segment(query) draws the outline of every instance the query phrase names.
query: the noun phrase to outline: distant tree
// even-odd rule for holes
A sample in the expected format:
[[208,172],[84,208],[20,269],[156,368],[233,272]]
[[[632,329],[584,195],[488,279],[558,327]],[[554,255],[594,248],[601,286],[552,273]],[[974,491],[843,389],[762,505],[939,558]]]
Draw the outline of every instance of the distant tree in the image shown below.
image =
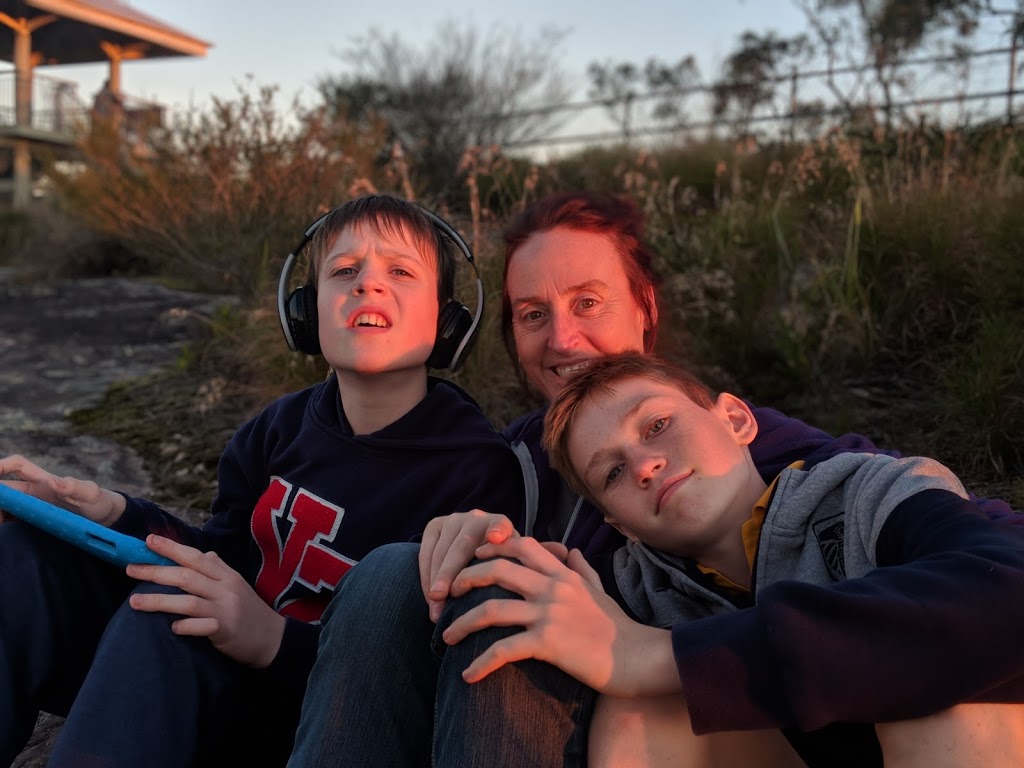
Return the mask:
[[635,125],[646,116],[657,121],[672,121],[681,128],[685,123],[684,102],[700,81],[700,74],[693,55],[682,58],[674,65],[651,57],[642,68],[630,62],[593,62],[588,66],[588,76],[592,84],[587,94],[590,98],[601,102],[617,125],[626,143],[630,143]]
[[[450,21],[440,24],[432,41],[420,47],[373,29],[338,55],[347,65],[346,71],[320,79],[317,87],[327,107],[343,120],[359,122],[383,121],[388,127],[392,142],[400,142],[415,182],[431,195],[450,200],[460,185],[457,172],[462,155],[469,147],[514,144],[550,134],[562,119],[552,109],[565,103],[571,94],[558,63],[558,50],[566,33],[552,28],[542,29],[534,39],[523,39],[518,33],[496,25],[485,35],[470,25]],[[390,156],[391,145],[381,149]]]
[[[713,111],[716,118],[727,119],[741,132],[746,131],[758,108],[771,105],[775,102],[777,91],[788,68],[811,52],[807,38],[803,35],[787,38],[778,37],[772,32],[761,35],[748,30],[741,35],[739,47],[726,58],[723,76],[712,85]],[[797,106],[791,104],[788,111],[798,111]]]
[[[849,66],[868,66],[881,96],[880,100],[887,127],[892,122],[897,89],[910,87],[913,82],[902,63],[908,56],[932,43],[943,45],[952,38],[954,51],[962,57],[970,52],[965,44],[977,29],[982,17],[995,12],[991,0],[794,0],[802,9],[819,41],[825,46],[831,63],[842,57]],[[862,80],[843,93],[831,79],[828,86],[853,115],[864,105],[853,94],[865,85]]]

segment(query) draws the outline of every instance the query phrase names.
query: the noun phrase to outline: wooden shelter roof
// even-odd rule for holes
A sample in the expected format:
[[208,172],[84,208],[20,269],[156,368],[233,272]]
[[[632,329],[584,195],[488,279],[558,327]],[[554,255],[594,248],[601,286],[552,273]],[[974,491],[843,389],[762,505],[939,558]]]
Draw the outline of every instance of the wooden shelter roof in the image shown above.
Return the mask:
[[[104,62],[110,58],[104,49],[115,46],[125,52],[125,59],[139,59],[184,56],[204,56],[211,45],[117,0],[0,0],[0,13],[10,18],[31,20],[49,15],[54,19],[32,30],[32,51],[37,58],[35,66]],[[14,35],[0,35],[0,60],[14,61]]]

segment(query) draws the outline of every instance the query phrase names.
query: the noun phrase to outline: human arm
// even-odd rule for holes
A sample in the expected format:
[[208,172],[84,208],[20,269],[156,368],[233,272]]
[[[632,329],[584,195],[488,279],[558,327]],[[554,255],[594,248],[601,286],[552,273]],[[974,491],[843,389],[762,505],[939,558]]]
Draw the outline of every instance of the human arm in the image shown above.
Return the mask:
[[[1011,607],[1024,590],[1024,538],[1016,527],[983,519],[973,504],[948,490],[921,491],[895,507],[877,536],[878,567],[864,575],[824,587],[786,579],[758,591],[756,607],[673,626],[672,641],[677,667],[675,684],[681,685],[698,732],[795,726],[809,731],[835,721],[871,722],[919,717],[968,699],[1019,700],[1024,696],[1024,627]],[[549,616],[581,603],[579,590],[556,591],[559,574],[552,566],[528,578],[519,571],[536,562],[523,560],[523,565],[501,565],[512,577],[476,566],[465,571],[473,586],[499,582],[522,594],[527,604],[540,604]],[[533,626],[513,652],[487,666],[527,657],[544,659],[570,671],[556,636],[541,634],[546,623],[529,614]],[[486,625],[522,625],[523,601],[495,602],[459,626],[453,641]],[[477,554],[518,556],[514,540],[499,548],[485,545]],[[573,619],[565,631],[586,625]],[[600,675],[589,683],[602,690]],[[454,588],[462,591],[461,575]]]
[[672,655],[670,632],[645,626],[630,619],[603,590],[597,573],[587,564],[578,550],[570,552],[565,563],[532,538],[511,538],[500,544],[485,544],[475,552],[487,561],[469,566],[456,577],[451,590],[454,597],[479,586],[497,585],[523,596],[524,600],[490,600],[458,617],[443,634],[449,645],[486,626],[523,626],[524,630],[494,643],[466,669],[462,676],[469,682],[477,682],[504,664],[530,658],[549,662],[602,693],[620,696],[652,695],[679,692],[680,684]]
[[808,731],[836,721],[871,722],[911,719],[931,714],[963,701],[1024,700],[1024,629],[1015,606],[1024,591],[1024,537],[1017,527],[984,519],[972,503],[948,491],[935,489],[918,493],[892,510],[877,539],[877,568],[862,576],[825,586],[782,580],[759,591],[755,608],[673,626],[673,645],[695,732],[793,726]]

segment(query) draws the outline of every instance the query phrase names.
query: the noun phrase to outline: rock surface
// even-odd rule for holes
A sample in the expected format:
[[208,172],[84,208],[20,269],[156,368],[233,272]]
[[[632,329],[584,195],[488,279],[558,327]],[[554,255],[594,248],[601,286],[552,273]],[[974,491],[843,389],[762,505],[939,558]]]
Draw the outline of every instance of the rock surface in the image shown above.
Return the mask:
[[[0,456],[19,453],[55,473],[93,479],[104,485],[142,496],[152,493],[151,481],[136,453],[125,447],[98,437],[73,434],[66,415],[98,402],[112,384],[154,372],[174,362],[192,335],[199,317],[210,313],[224,299],[173,290],[137,280],[110,278],[37,282],[23,282],[13,270],[0,267]],[[12,765],[16,768],[42,767],[62,720],[44,713],[29,744]]]

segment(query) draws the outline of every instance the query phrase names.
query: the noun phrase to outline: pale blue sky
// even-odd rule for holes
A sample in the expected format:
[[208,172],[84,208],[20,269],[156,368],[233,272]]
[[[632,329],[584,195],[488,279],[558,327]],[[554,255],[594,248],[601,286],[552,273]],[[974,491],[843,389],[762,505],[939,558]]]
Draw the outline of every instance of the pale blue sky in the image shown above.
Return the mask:
[[[590,62],[607,60],[643,62],[653,56],[671,62],[693,53],[706,81],[716,76],[721,60],[732,50],[740,33],[749,28],[790,33],[803,29],[803,16],[792,0],[626,0],[622,2],[597,2],[590,0],[437,0],[430,2],[419,0],[298,0],[289,2],[258,0],[131,0],[128,4],[213,45],[207,57],[193,60],[179,59],[124,63],[121,86],[126,93],[175,106],[206,105],[211,94],[232,97],[236,83],[251,75],[257,84],[279,84],[285,98],[299,93],[312,99],[318,77],[340,71],[344,64],[336,55],[351,39],[374,27],[399,34],[406,42],[431,39],[440,20],[466,20],[485,32],[493,23],[520,30],[524,39],[532,39],[544,24],[568,31],[562,46],[564,70],[577,81],[582,96],[586,88],[585,69]],[[72,67],[47,67],[39,71],[79,82],[79,94],[87,100],[99,87],[105,75],[104,65],[83,65]]]
[[[435,42],[441,22],[452,20],[468,23],[484,35],[495,26],[513,30],[522,42],[534,40],[543,27],[553,27],[566,32],[559,50],[561,68],[575,88],[574,100],[586,99],[588,64],[597,61],[645,63],[651,56],[671,64],[688,55],[695,56],[705,84],[720,77],[722,61],[735,50],[740,35],[747,30],[788,36],[808,31],[808,23],[796,0],[506,0],[500,4],[494,0],[299,0],[125,0],[133,7],[213,45],[205,58],[177,58],[123,63],[122,88],[126,94],[180,109],[210,107],[210,96],[237,97],[239,84],[276,85],[280,87],[279,107],[286,108],[296,96],[309,106],[316,102],[316,82],[324,76],[341,73],[347,65],[337,54],[373,28],[411,44]],[[40,68],[40,74],[76,81],[82,102],[88,105],[107,74],[106,64]],[[556,136],[616,135],[618,129],[603,110],[597,108],[565,116]],[[1007,57],[981,59],[972,65],[970,93],[1006,89]],[[949,72],[919,72],[910,96],[932,98],[960,87]],[[968,104],[973,111],[989,114],[1006,108],[998,99]],[[825,86],[812,80],[801,84],[800,99],[814,98]],[[950,120],[958,120],[960,106],[944,107]],[[553,144],[552,153],[569,150],[573,144]],[[695,109],[696,120],[709,114],[707,105]],[[1005,37],[995,37],[988,44],[1005,45]]]

